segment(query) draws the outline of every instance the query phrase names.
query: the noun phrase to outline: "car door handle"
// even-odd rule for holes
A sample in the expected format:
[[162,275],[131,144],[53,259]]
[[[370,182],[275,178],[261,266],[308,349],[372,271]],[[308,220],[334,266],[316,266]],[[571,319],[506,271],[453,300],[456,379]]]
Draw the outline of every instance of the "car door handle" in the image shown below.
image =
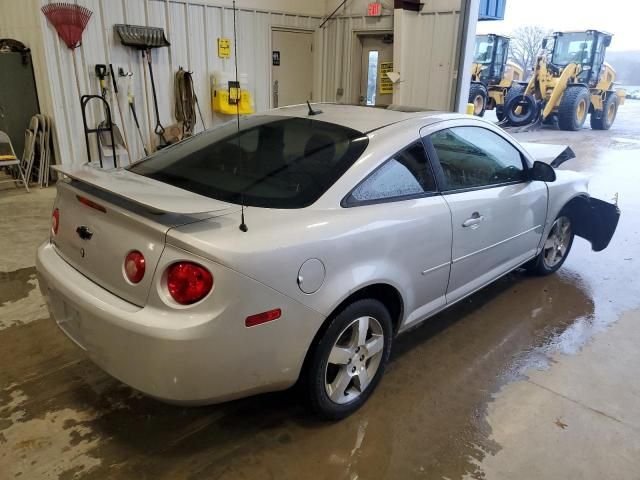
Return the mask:
[[462,223],[462,226],[466,228],[468,227],[477,228],[482,221],[484,221],[484,216],[479,214],[478,212],[474,212],[471,217],[466,220]]

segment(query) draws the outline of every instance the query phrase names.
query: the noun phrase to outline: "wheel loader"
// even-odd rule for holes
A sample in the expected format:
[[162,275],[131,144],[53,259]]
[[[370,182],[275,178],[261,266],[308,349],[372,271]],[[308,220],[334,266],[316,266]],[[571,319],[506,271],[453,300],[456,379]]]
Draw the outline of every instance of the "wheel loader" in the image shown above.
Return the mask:
[[561,130],[575,131],[581,128],[590,114],[591,129],[602,130],[609,130],[615,119],[618,107],[624,103],[625,91],[621,89],[614,89],[615,71],[605,60],[606,48],[611,44],[612,34],[594,30],[557,32],[542,42],[543,54],[538,56],[533,74],[527,85],[506,103],[504,112],[505,118],[503,125],[519,126],[532,125],[540,122],[548,124],[556,123]]
[[477,35],[476,38],[474,57],[474,62],[472,66],[472,79],[469,94],[469,103],[473,105],[474,115],[483,116],[485,111],[495,109],[499,121],[503,119],[503,108],[506,97],[514,81],[523,81],[524,71],[518,65],[508,60],[509,38],[495,34]]

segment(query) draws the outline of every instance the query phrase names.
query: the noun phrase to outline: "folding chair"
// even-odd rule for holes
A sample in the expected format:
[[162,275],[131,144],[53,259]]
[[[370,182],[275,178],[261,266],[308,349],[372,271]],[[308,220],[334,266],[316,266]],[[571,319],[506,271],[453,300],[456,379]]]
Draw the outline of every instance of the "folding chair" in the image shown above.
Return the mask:
[[21,161],[16,156],[9,136],[4,132],[0,130],[0,168],[4,168],[8,170],[12,177],[12,178],[5,180],[0,180],[0,183],[15,182],[17,187],[20,181],[24,184],[26,191],[29,192],[29,188],[25,176],[25,174],[21,166]]

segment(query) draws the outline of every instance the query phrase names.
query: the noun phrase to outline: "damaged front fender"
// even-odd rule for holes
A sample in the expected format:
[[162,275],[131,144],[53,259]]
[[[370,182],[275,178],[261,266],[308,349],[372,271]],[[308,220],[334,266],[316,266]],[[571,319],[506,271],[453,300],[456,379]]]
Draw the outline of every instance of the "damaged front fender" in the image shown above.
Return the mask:
[[620,216],[620,211],[616,204],[609,203],[599,199],[586,196],[579,196],[570,201],[564,209],[572,221],[575,235],[582,237],[589,241],[594,251],[602,251],[608,246],[616,230]]

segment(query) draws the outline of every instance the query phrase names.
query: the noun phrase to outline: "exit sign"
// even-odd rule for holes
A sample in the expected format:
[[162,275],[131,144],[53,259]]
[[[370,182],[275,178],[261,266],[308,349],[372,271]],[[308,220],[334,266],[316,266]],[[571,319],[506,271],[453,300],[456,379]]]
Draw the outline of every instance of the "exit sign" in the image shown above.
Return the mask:
[[380,3],[369,3],[368,6],[367,12],[367,16],[381,16],[382,10],[382,4]]

